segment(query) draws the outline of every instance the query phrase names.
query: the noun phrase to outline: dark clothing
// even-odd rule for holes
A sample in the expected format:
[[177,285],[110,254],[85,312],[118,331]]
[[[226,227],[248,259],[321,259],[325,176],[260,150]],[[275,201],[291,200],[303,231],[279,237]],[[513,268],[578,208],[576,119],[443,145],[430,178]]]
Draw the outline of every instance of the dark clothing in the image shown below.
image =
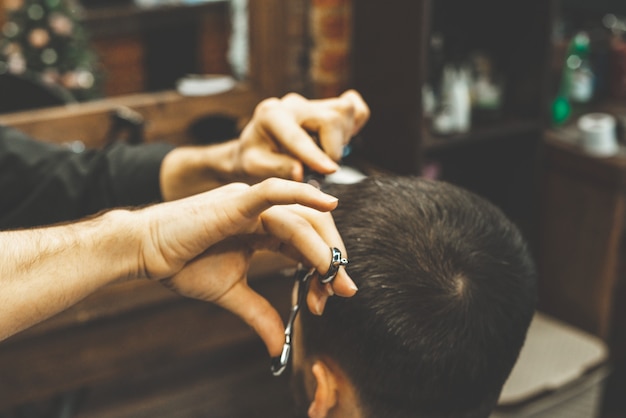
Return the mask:
[[166,144],[149,144],[134,146],[123,143],[116,143],[102,150],[90,149],[75,153],[68,147],[36,140],[15,129],[0,126],[0,230],[43,225],[80,218],[108,208],[141,205],[161,201],[159,177],[161,163],[164,157],[174,146]]

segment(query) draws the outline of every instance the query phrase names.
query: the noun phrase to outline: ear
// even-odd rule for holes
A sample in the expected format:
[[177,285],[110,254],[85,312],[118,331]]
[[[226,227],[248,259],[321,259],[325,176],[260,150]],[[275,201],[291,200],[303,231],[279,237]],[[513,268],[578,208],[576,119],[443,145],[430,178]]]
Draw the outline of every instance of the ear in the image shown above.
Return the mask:
[[323,361],[317,360],[313,364],[311,370],[316,383],[315,392],[310,406],[308,412],[310,418],[323,418],[328,416],[330,410],[337,405],[338,397],[337,391],[338,389],[336,376],[334,374]]

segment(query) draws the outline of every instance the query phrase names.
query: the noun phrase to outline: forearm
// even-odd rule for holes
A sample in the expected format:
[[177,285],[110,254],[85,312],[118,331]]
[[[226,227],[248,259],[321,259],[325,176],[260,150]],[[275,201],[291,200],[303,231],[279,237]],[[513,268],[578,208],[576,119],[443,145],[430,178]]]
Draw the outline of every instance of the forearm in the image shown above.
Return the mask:
[[139,244],[133,233],[135,229],[128,211],[119,210],[107,213],[99,217],[72,224],[27,230],[0,232],[0,341],[71,306],[102,287],[117,280],[136,275]]

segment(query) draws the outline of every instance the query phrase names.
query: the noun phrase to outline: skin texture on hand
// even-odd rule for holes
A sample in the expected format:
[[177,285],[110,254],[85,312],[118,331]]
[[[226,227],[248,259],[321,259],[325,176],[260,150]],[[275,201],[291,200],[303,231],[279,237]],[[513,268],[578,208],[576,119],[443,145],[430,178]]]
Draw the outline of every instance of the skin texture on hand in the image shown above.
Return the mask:
[[235,167],[238,150],[238,140],[232,140],[224,143],[205,146],[181,146],[174,149],[167,154],[161,164],[160,179],[161,194],[164,201],[169,201],[178,199],[213,189],[232,182],[248,182],[246,177],[236,172]]
[[[76,303],[103,286],[121,279],[146,278],[158,280],[167,279],[165,284],[184,295],[216,303],[240,316],[258,332],[272,355],[276,355],[282,345],[283,331],[280,316],[270,304],[247,285],[247,273],[251,255],[257,249],[271,249],[301,261],[323,273],[327,271],[330,261],[329,245],[345,249],[329,213],[336,206],[338,200],[309,185],[280,179],[269,179],[252,186],[241,183],[233,184],[187,198],[134,210],[114,210],[82,222],[36,229],[0,232],[0,340],[35,324]],[[343,268],[333,283],[334,293],[352,296],[357,290]],[[322,288],[314,289],[310,295],[314,310],[327,295]]]
[[[248,286],[247,273],[253,252],[261,249],[279,252],[315,268],[322,274],[328,270],[331,257],[329,246],[336,246],[346,252],[329,212],[338,204],[335,199],[306,184],[276,179],[269,179],[255,185],[233,184],[199,195],[162,205],[161,209],[179,208],[181,201],[191,207],[185,213],[213,214],[214,218],[203,234],[195,237],[199,240],[196,245],[191,237],[202,225],[195,220],[177,216],[177,221],[149,228],[160,237],[173,237],[165,240],[147,240],[168,243],[158,248],[146,248],[144,254],[150,257],[144,264],[145,276],[157,279],[165,277],[164,284],[182,295],[215,303],[237,314],[253,328],[263,339],[271,355],[279,354],[284,341],[283,324],[279,314],[268,301]],[[334,293],[344,296],[353,296],[357,289],[343,268],[331,286],[313,285],[307,299],[311,311],[320,313],[329,294]],[[187,236],[183,246],[175,236],[181,234]],[[209,195],[214,198],[209,202],[205,198]]]
[[[163,200],[173,200],[233,182],[242,182],[253,184],[266,178],[273,177],[302,181],[305,166],[322,174],[329,174],[336,171],[345,146],[369,119],[370,111],[360,95],[355,90],[348,90],[339,97],[316,100],[308,100],[293,92],[281,98],[267,99],[258,104],[251,120],[244,128],[240,138],[222,144],[190,147],[180,147],[168,153],[162,164],[160,178]],[[320,139],[318,143],[311,134]]]

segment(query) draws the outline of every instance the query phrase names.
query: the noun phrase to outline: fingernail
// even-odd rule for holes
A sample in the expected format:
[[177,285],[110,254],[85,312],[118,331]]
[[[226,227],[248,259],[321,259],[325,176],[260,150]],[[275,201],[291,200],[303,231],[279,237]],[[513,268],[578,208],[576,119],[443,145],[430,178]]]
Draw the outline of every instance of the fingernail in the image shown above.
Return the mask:
[[325,194],[325,200],[329,203],[334,203],[338,202],[339,199],[336,197],[331,195]]
[[359,291],[358,290],[358,288],[352,279],[346,274],[345,276],[348,281],[348,287],[355,292]]
[[323,162],[324,168],[331,172],[334,172],[338,170],[339,169],[339,165],[334,161],[332,159],[328,158]]

